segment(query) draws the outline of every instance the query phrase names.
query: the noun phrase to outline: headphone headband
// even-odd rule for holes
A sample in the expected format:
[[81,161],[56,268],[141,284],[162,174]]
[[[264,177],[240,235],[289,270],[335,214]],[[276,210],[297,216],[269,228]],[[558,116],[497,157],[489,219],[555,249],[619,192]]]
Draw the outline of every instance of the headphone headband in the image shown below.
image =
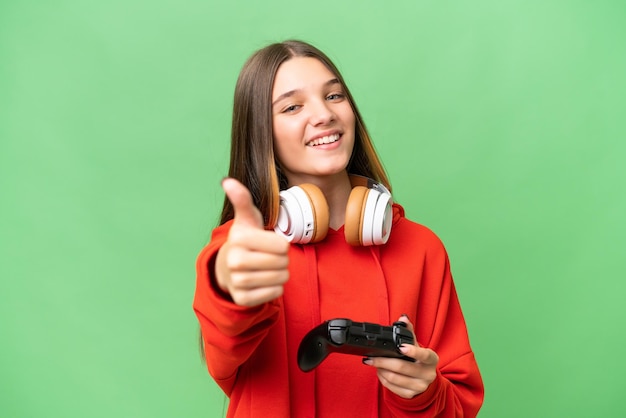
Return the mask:
[[361,186],[365,187],[369,189],[373,189],[385,194],[391,196],[391,192],[382,184],[368,177],[354,174],[352,174],[349,176],[353,188],[357,186]]

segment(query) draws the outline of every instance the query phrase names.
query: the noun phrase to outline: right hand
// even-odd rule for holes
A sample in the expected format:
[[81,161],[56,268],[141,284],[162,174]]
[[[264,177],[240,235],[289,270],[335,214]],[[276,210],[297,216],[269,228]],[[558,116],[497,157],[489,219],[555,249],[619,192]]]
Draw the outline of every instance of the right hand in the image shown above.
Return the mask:
[[227,240],[219,250],[216,258],[215,273],[218,286],[231,297],[236,304],[251,307],[259,305],[277,298],[283,294],[283,286],[289,278],[288,266],[289,260],[288,256],[289,244],[287,240],[272,231],[265,230],[261,213],[254,205],[251,194],[245,186],[235,179],[227,178],[221,184],[234,209],[234,219]]

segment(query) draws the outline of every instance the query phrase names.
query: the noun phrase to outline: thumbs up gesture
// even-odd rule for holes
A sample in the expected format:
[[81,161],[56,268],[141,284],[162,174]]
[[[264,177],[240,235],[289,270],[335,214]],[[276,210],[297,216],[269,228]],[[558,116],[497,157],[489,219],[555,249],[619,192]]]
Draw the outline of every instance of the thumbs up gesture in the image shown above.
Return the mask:
[[227,178],[221,184],[234,209],[234,219],[227,240],[217,254],[215,269],[217,283],[221,290],[229,294],[236,304],[244,306],[256,306],[274,299],[282,295],[283,291],[283,286],[289,277],[288,266],[289,261],[288,256],[289,244],[287,240],[272,231],[265,230],[261,213],[254,205],[251,194],[245,186],[235,179]]

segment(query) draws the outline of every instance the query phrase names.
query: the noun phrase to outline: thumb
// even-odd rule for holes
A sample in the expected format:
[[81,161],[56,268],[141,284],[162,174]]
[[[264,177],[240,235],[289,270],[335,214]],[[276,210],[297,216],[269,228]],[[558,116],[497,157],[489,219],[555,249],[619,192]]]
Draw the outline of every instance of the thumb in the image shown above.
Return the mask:
[[234,222],[237,224],[262,229],[264,228],[263,218],[258,208],[254,205],[250,191],[241,183],[237,180],[233,178],[227,178],[222,181],[222,187],[233,207],[234,213]]

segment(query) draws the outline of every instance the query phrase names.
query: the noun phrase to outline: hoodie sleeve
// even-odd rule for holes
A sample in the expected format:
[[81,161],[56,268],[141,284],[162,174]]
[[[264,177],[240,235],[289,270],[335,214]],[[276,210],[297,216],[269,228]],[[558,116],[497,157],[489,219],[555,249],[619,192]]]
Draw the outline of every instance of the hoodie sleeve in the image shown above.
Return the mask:
[[425,392],[410,399],[405,399],[384,388],[383,395],[386,404],[396,417],[429,417],[446,418],[475,417],[483,403],[484,391],[482,379],[470,344],[466,326],[451,274],[447,252],[438,237],[429,230],[420,232],[421,245],[426,245],[425,256],[414,268],[421,271],[419,281],[419,296],[415,321],[415,331],[419,345],[433,350],[439,357],[437,376]]
[[235,304],[219,290],[214,275],[214,264],[217,253],[227,238],[231,222],[214,229],[210,243],[200,253],[197,259],[196,269],[197,273],[195,293],[193,303],[193,308],[199,321],[203,340],[207,367],[211,375],[226,394],[230,396],[234,384],[236,380],[239,367],[250,357],[267,334],[270,327],[277,321],[279,314],[279,304],[277,300],[252,308],[244,307]]

